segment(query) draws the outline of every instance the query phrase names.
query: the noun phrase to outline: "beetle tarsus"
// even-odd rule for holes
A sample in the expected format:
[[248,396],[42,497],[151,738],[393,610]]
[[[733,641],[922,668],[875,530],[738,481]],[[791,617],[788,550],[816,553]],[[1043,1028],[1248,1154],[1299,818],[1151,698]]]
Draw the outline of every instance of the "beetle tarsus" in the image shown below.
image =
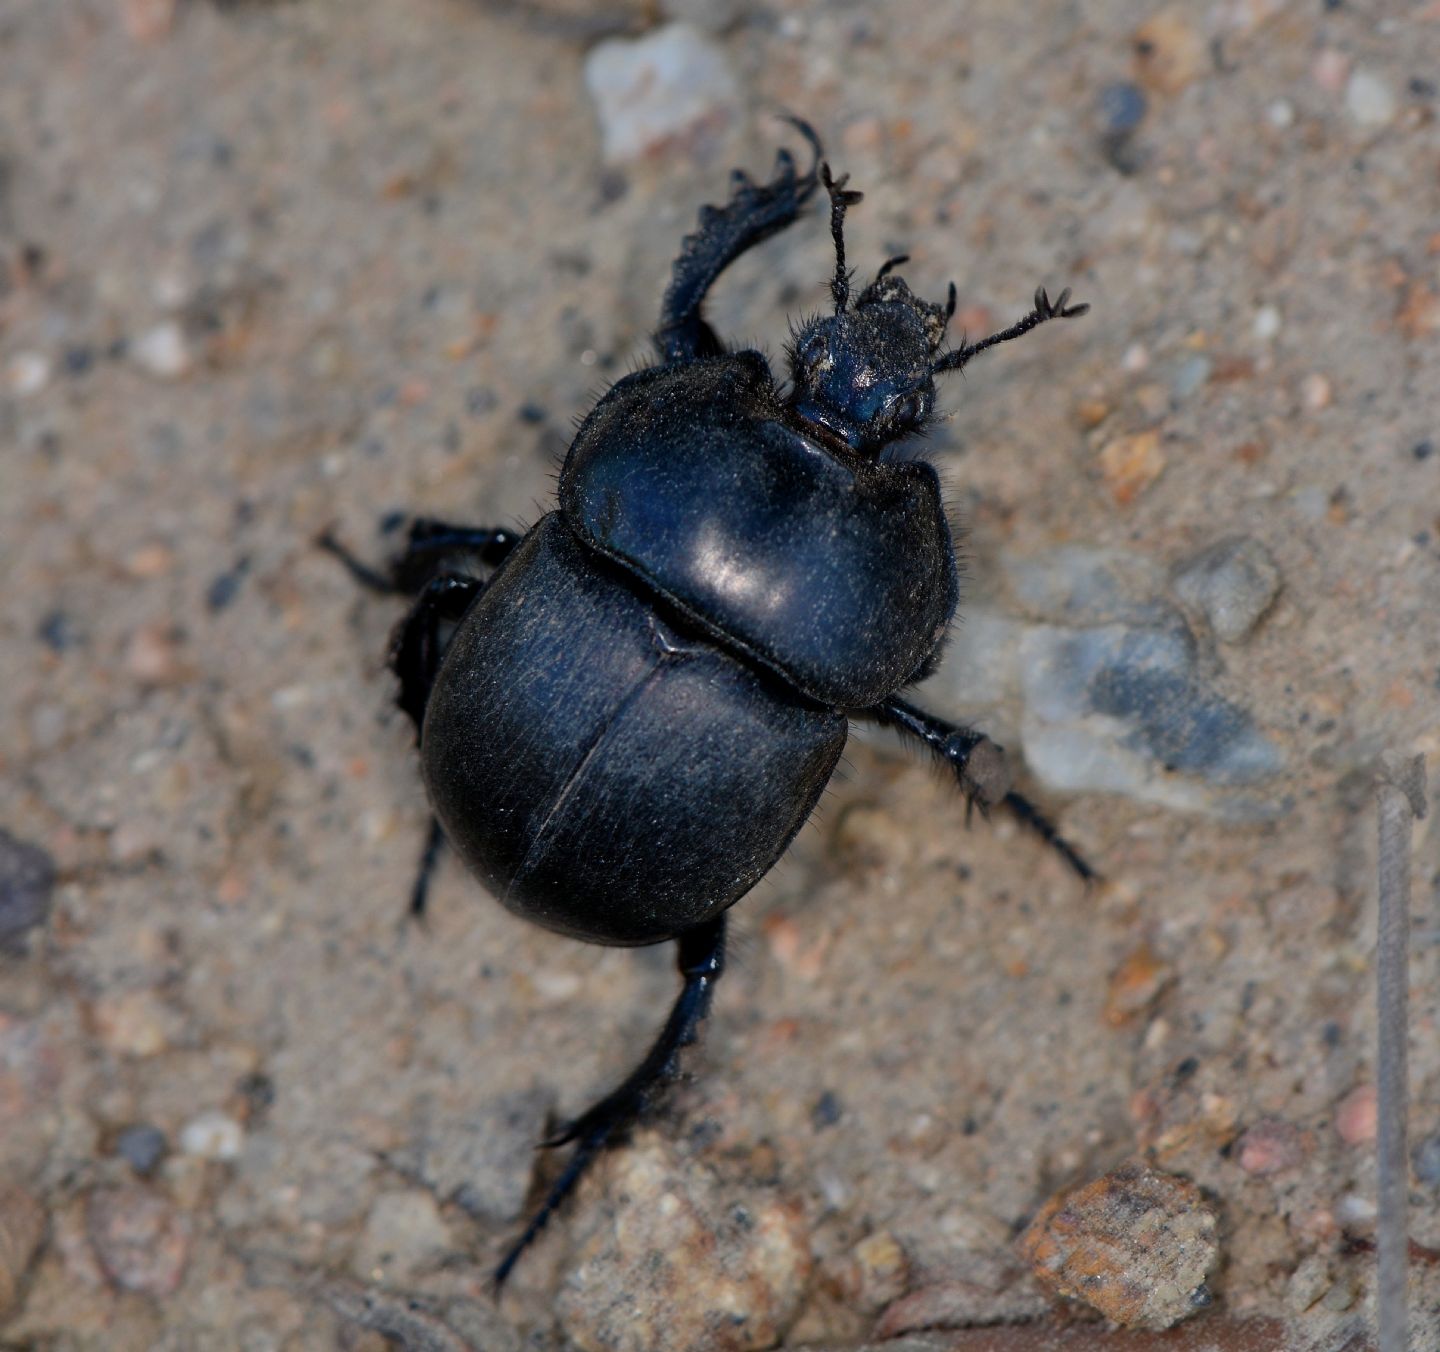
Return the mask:
[[1037,806],[1010,788],[1010,776],[1003,750],[990,739],[972,729],[953,724],[902,700],[894,697],[862,713],[919,740],[949,765],[966,797],[967,823],[972,811],[978,809],[986,818],[992,806],[1002,805],[1026,828],[1057,852],[1067,864],[1087,884],[1099,878],[1096,872]]
[[708,1013],[715,984],[724,971],[726,921],[723,915],[678,937],[677,966],[684,983],[661,1033],[639,1064],[616,1089],[542,1142],[548,1148],[574,1143],[575,1149],[538,1209],[495,1270],[493,1279],[496,1289],[503,1285],[519,1258],[539,1234],[597,1156],[640,1118],[660,1090],[677,1076],[680,1050],[696,1041],[699,1027]]
[[1057,852],[1076,875],[1088,885],[1099,881],[1100,876],[1075,847],[1066,840],[1052,822],[1037,807],[1021,794],[1011,791],[1004,796],[1004,805],[1021,824]]
[[432,815],[410,894],[409,914],[413,921],[421,924],[425,920],[430,886],[445,842],[444,832],[438,819]]

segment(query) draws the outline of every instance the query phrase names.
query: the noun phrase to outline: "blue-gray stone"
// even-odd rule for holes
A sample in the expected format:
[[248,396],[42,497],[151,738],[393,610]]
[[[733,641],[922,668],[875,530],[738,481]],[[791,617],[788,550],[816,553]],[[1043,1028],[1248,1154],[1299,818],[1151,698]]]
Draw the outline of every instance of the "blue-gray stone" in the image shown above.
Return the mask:
[[20,841],[0,827],[0,952],[17,952],[27,932],[43,924],[48,916],[55,877],[55,865],[49,854],[38,846]]

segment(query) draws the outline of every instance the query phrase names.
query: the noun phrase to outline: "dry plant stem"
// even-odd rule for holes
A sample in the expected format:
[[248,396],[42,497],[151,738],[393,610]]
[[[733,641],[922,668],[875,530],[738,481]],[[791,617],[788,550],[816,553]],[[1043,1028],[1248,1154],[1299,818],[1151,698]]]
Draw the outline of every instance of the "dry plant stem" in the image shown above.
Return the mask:
[[1378,1017],[1377,1240],[1379,1352],[1408,1352],[1407,1278],[1408,1260],[1406,1208],[1408,1181],[1406,1140],[1408,1003],[1408,953],[1410,914],[1410,852],[1413,820],[1426,815],[1424,758],[1387,756],[1383,759],[1378,784],[1378,883],[1377,1001]]

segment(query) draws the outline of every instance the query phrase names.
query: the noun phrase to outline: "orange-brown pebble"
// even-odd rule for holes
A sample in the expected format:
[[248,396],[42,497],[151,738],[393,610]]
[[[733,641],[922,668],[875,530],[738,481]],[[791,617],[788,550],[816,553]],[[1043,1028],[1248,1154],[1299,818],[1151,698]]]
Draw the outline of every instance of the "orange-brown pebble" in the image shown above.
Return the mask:
[[1160,448],[1159,434],[1152,430],[1117,438],[1104,445],[1099,455],[1100,469],[1113,498],[1120,505],[1127,505],[1156,480],[1165,467],[1165,460]]
[[1183,9],[1175,5],[1155,15],[1136,30],[1133,39],[1135,75],[1138,82],[1150,90],[1167,95],[1177,95],[1204,70],[1209,60],[1205,38],[1185,20]]
[[1351,1145],[1359,1145],[1371,1142],[1375,1139],[1377,1128],[1378,1098],[1374,1085],[1362,1085],[1353,1090],[1340,1102],[1335,1115],[1335,1127],[1342,1140]]
[[1077,1189],[1050,1199],[1021,1237],[1018,1247],[1039,1280],[1056,1295],[1083,1300],[1122,1327],[1166,1329],[1209,1303],[1205,1278],[1218,1259],[1215,1217],[1195,1184],[1133,1162]]
[[1238,1142],[1237,1158],[1241,1168],[1252,1176],[1265,1177],[1299,1166],[1309,1152],[1310,1144],[1307,1134],[1293,1124],[1279,1119],[1263,1119],[1247,1129]]
[[1105,1021],[1112,1026],[1122,1026],[1151,1006],[1171,979],[1173,969],[1159,957],[1147,943],[1142,943],[1125,957],[1110,978],[1104,1010]]

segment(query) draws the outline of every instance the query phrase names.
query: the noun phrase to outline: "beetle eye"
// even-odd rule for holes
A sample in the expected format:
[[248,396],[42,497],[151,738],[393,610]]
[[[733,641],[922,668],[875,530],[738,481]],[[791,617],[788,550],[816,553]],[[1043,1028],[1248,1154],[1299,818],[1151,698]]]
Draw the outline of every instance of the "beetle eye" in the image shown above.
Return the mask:
[[899,399],[894,406],[893,413],[893,420],[896,425],[907,426],[912,426],[920,420],[922,407],[920,396],[912,393]]

